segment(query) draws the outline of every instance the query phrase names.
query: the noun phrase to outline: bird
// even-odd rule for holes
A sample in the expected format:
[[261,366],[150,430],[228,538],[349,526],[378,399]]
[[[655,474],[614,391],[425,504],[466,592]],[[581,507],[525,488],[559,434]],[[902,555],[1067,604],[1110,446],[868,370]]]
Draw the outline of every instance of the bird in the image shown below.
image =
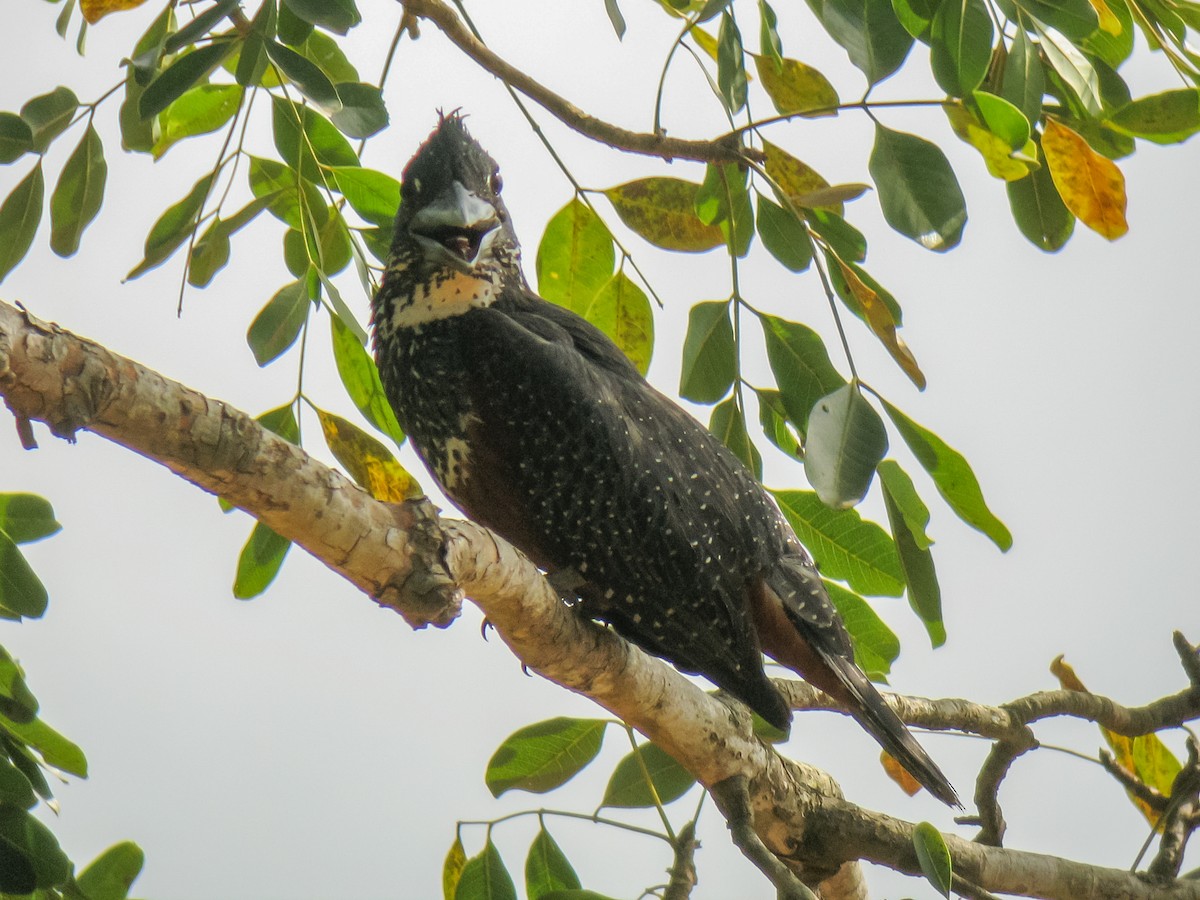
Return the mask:
[[519,243],[502,196],[501,171],[456,112],[445,114],[402,171],[399,207],[386,268],[372,303],[373,348],[384,392],[415,450],[445,495],[468,516],[522,550],[568,597],[576,609],[686,673],[702,675],[786,733],[792,712],[765,672],[763,652],[835,699],[923,786],[948,805],[961,806],[954,788],[854,662],[852,641],[811,559],[770,496],[744,464],[688,412],[651,386],[613,342],[585,319],[536,295],[522,274]]

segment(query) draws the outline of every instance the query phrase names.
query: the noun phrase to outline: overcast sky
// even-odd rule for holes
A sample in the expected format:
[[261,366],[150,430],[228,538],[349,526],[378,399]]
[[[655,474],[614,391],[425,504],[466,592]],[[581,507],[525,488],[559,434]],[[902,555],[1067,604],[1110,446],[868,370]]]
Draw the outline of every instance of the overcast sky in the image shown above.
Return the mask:
[[[41,450],[23,452],[7,413],[0,413],[0,491],[31,490],[52,500],[64,532],[26,550],[52,597],[44,621],[0,625],[0,642],[22,661],[48,722],[84,746],[92,777],[61,787],[55,833],[80,864],[119,839],[136,840],[148,854],[136,894],[157,899],[435,897],[455,822],[543,806],[591,812],[603,791],[603,778],[584,779],[547,798],[512,793],[494,802],[481,777],[494,747],[515,728],[554,715],[604,716],[603,710],[523,671],[499,640],[482,641],[474,606],[450,630],[414,632],[297,550],[265,596],[245,604],[230,595],[236,557],[253,523],[157,466],[86,432],[71,446],[38,429]],[[1120,164],[1128,181],[1130,235],[1112,244],[1080,227],[1065,252],[1049,257],[1027,244],[1011,222],[1003,190],[935,110],[887,112],[884,124],[930,137],[945,148],[962,182],[971,218],[961,248],[933,255],[887,229],[872,193],[847,212],[870,239],[869,269],[904,305],[904,335],[930,380],[920,395],[857,321],[848,325],[860,373],[884,395],[968,456],[993,509],[1015,534],[1008,555],[959,522],[919,476],[929,506],[950,641],[935,653],[903,600],[880,600],[875,607],[904,640],[892,683],[902,692],[999,702],[1056,685],[1046,666],[1061,652],[1091,688],[1137,705],[1185,686],[1169,637],[1175,627],[1200,642],[1195,580],[1198,415],[1197,146],[1145,147]],[[175,315],[180,259],[124,286],[150,225],[216,158],[219,136],[173,148],[160,163],[120,154],[112,102],[97,114],[110,165],[107,202],[76,257],[62,262],[48,251],[46,222],[28,259],[0,287],[0,296],[254,415],[288,400],[295,389],[296,351],[260,371],[244,342],[245,327],[287,275],[279,251],[282,226],[265,216],[234,239],[233,262],[208,290],[187,292],[182,318]],[[649,129],[658,68],[677,27],[650,2],[625,0],[626,40],[617,42],[599,0],[470,5],[494,48],[590,112],[631,128]],[[460,108],[504,170],[506,198],[531,264],[544,224],[571,192],[497,84],[426,25],[420,42],[402,44],[386,94],[394,127],[369,143],[363,163],[397,174],[442,109]],[[1002,789],[1010,845],[1127,868],[1145,836],[1145,824],[1100,768],[1046,749],[1019,760]],[[10,3],[0,110],[64,83],[91,100],[121,77],[116,65],[159,6],[110,17],[91,31],[84,61],[52,32],[57,5]],[[935,800],[903,797],[878,769],[876,745],[852,723],[830,714],[799,714],[786,752],[828,768],[855,802],[969,836]],[[674,394],[687,308],[728,294],[726,258],[661,254],[631,236],[630,247],[664,300],[651,379]],[[587,825],[550,824],[589,888],[623,898],[660,881],[668,860],[656,844]],[[869,121],[850,115],[775,128],[768,136],[836,182],[868,180]],[[791,279],[757,247],[742,275],[751,303],[812,325],[835,347],[827,306],[814,275]],[[656,172],[700,180],[698,165],[667,166],[584,142],[542,113],[544,128],[583,184],[597,189]],[[697,900],[772,897],[769,887],[728,845],[723,824],[711,809],[702,820]],[[801,7],[779,4],[785,53],[820,67],[850,100],[863,80]],[[702,136],[720,129],[721,117],[690,62],[681,58],[669,81],[665,123],[673,135]],[[393,3],[361,2],[369,21],[352,39],[364,80],[376,78],[399,10]],[[965,797],[988,745],[966,737],[922,738]],[[347,411],[321,328],[306,366],[305,387],[320,404]],[[1177,86],[1163,60],[1144,55],[1128,68],[1135,95]],[[502,825],[493,835],[518,881],[533,824]],[[1050,723],[1038,736],[1092,754],[1101,742],[1094,726]],[[771,487],[802,487],[803,473],[760,442]],[[933,896],[921,883],[872,870],[878,897]],[[919,76],[879,86],[877,99],[935,96]],[[51,179],[77,139],[67,135],[46,159]],[[3,194],[30,168],[28,158],[0,172]],[[629,749],[612,730],[598,772]],[[347,281],[347,297],[364,322],[368,303]],[[755,5],[745,5],[743,31],[754,48]],[[468,854],[481,848],[483,829],[465,829]],[[680,824],[695,805],[695,794],[671,809]],[[893,453],[918,471],[897,438]],[[262,129],[251,142],[268,153]]]

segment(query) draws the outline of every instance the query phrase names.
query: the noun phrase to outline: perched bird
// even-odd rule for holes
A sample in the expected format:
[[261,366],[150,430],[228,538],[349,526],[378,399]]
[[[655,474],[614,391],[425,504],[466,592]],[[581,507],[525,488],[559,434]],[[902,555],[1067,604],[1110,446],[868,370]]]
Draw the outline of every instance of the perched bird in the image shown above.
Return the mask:
[[786,731],[791,712],[763,670],[763,651],[835,698],[921,783],[945,803],[959,803],[953,788],[854,662],[851,640],[812,562],[768,494],[738,459],[700,423],[649,385],[608,337],[580,317],[535,295],[522,275],[517,240],[501,196],[499,167],[470,135],[458,114],[445,116],[403,171],[400,207],[385,277],[373,303],[374,350],[383,385],[400,423],[444,493],[466,513],[519,547],[560,586],[568,585],[583,612],[685,672],[701,674]]

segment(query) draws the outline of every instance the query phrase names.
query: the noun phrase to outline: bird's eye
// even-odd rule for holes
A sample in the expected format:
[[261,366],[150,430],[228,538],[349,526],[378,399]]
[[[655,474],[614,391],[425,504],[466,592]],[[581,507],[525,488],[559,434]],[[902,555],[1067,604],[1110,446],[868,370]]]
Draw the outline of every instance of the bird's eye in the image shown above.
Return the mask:
[[498,170],[491,175],[489,184],[491,191],[495,194],[499,194],[503,187],[503,180]]
[[401,188],[401,193],[402,199],[412,200],[420,193],[421,187],[421,183],[419,178],[413,178],[403,181]]

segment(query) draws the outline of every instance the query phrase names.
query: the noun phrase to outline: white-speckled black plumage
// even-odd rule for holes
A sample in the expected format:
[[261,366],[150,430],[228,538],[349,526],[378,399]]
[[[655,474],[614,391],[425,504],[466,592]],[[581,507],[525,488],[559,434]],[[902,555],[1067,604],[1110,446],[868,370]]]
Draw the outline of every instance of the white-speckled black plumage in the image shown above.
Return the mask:
[[[501,200],[494,162],[472,141],[458,117],[446,117],[407,168],[391,261],[373,313],[377,360],[385,389],[406,432],[447,495],[473,517],[511,540],[551,574],[569,575],[583,611],[687,672],[702,674],[784,729],[790,713],[762,669],[766,629],[784,622],[785,640],[801,647],[803,661],[780,659],[851,706],[856,717],[939,796],[953,803],[953,790],[854,665],[851,641],[808,558],[773,502],[747,469],[705,428],[646,382],[616,346],[585,320],[534,295],[520,273],[517,245]],[[429,203],[444,211],[453,184],[461,205],[471,205],[472,215],[422,213]],[[475,217],[491,214],[484,250]],[[770,627],[762,615],[763,606],[779,612]]]

